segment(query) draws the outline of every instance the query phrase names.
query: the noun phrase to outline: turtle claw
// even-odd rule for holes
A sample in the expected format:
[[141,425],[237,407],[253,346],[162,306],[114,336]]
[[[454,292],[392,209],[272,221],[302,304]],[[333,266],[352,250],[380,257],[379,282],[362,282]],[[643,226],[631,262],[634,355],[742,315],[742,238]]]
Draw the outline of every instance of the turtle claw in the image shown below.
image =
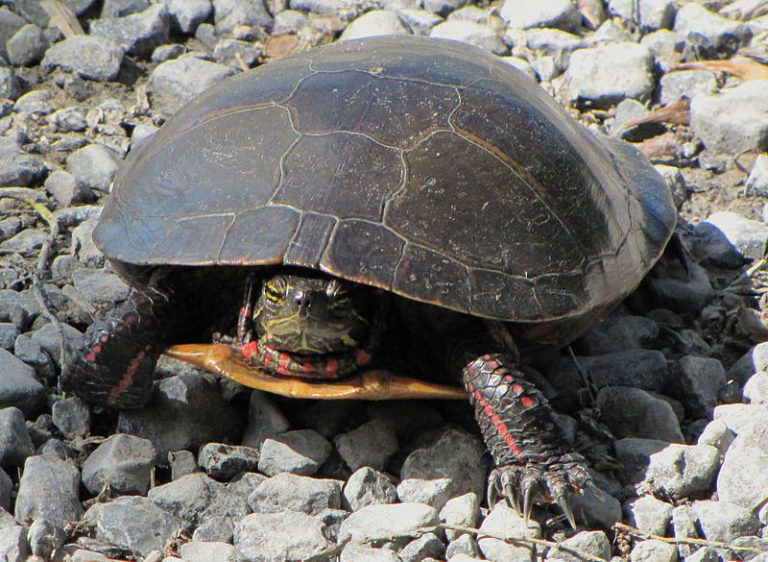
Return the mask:
[[556,502],[562,511],[564,515],[568,521],[572,529],[576,530],[577,526],[569,497],[564,495],[562,495],[557,497]]

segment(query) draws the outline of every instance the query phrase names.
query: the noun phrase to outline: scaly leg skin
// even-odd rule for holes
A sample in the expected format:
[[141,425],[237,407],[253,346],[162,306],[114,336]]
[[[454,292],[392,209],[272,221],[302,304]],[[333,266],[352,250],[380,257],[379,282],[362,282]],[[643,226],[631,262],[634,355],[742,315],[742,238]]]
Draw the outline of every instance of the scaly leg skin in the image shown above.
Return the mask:
[[95,322],[87,329],[81,347],[73,352],[62,373],[60,382],[62,390],[72,392],[91,404],[123,409],[140,408],[148,402],[152,393],[155,365],[164,348],[164,323],[158,317],[162,312],[171,308],[167,298],[158,292],[149,292],[145,294],[135,293],[121,305],[110,311],[101,319]]
[[489,485],[489,501],[492,505],[498,497],[506,497],[520,513],[520,498],[522,498],[522,510],[527,524],[535,497],[540,496],[559,505],[572,527],[577,528],[570,502],[570,496],[586,488],[590,482],[585,459],[571,449],[555,421],[553,412],[546,399],[532,383],[527,381],[514,360],[508,354],[498,353],[482,356],[466,364],[463,370],[463,381],[467,390],[485,441],[496,463]]

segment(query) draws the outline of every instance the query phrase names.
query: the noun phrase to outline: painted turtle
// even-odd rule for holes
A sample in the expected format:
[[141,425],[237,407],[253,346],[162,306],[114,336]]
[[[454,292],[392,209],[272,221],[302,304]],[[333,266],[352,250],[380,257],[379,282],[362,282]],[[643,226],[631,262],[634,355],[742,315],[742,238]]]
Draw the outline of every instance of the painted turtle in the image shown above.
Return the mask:
[[[347,42],[317,48],[227,80],[184,107],[142,148],[129,156],[120,172],[93,238],[113,264],[138,289],[133,297],[90,327],[63,375],[63,386],[93,403],[124,408],[143,406],[151,392],[154,363],[163,349],[239,309],[228,321],[238,330],[229,346],[215,345],[213,355],[177,346],[178,354],[229,375],[239,372],[293,385],[287,394],[304,394],[314,389],[346,387],[343,378],[381,366],[396,372],[434,372],[461,380],[494,461],[492,488],[529,512],[533,494],[558,502],[572,522],[568,498],[589,483],[582,456],[572,451],[558,429],[548,402],[520,370],[515,342],[569,343],[631,292],[662,253],[676,222],[668,186],[637,150],[622,142],[594,135],[575,121],[528,78],[492,55],[461,43],[400,36]],[[415,383],[396,379],[396,391],[378,398],[406,395]],[[352,384],[369,392],[378,380],[375,371]],[[445,388],[427,385],[426,395]]]

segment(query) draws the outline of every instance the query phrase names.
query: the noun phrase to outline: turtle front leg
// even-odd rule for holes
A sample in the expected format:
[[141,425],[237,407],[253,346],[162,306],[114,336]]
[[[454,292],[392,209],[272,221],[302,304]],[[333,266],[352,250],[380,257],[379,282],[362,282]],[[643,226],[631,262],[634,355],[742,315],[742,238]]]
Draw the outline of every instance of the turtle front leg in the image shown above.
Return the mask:
[[505,497],[520,511],[520,500],[522,496],[522,511],[527,522],[531,511],[534,497],[539,496],[560,506],[572,526],[576,526],[570,503],[571,494],[582,491],[590,482],[585,459],[572,450],[555,421],[553,411],[543,395],[524,375],[510,354],[496,353],[481,356],[465,364],[462,374],[464,384],[467,390],[485,441],[496,463],[489,486],[489,501],[493,502],[494,498]]
[[86,332],[81,347],[73,352],[62,372],[60,383],[62,390],[70,391],[92,404],[123,409],[143,407],[151,397],[155,365],[164,348],[165,340],[164,333],[166,328],[158,317],[171,306],[167,297],[157,292],[147,294],[135,293],[127,300],[90,326]]

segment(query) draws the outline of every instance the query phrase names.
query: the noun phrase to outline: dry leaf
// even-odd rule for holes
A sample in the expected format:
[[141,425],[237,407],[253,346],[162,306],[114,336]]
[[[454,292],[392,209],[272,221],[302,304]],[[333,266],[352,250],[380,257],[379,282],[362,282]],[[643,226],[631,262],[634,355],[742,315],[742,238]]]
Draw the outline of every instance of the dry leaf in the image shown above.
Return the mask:
[[69,7],[60,0],[43,0],[41,5],[48,15],[50,19],[50,25],[58,28],[66,38],[70,38],[77,35],[84,35],[85,33],[76,16]]
[[265,43],[264,53],[265,59],[271,61],[280,59],[302,50],[302,46],[297,36],[292,34],[273,36],[268,38]]
[[626,130],[642,125],[649,124],[665,124],[688,125],[690,122],[690,100],[686,99],[682,99],[678,101],[626,122],[621,129]]
[[635,145],[645,156],[651,160],[658,159],[664,157],[676,156],[678,149],[678,143],[674,133],[668,132],[642,142]]
[[691,62],[678,65],[669,71],[688,70],[708,70],[725,72],[744,80],[749,80],[768,79],[768,66],[747,58],[738,57],[730,60],[715,60]]

